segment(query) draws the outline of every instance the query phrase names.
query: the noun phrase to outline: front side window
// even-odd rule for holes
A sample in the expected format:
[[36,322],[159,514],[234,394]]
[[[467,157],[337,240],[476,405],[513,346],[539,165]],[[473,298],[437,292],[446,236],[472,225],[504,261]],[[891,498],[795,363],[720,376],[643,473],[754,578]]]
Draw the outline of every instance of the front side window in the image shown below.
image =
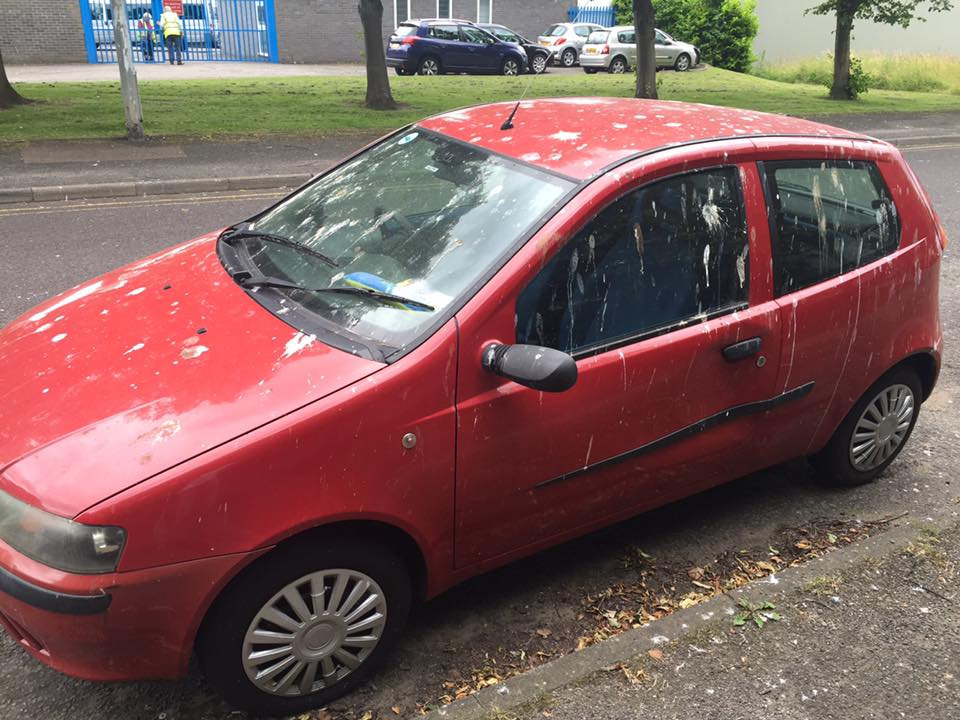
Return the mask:
[[655,43],[665,45],[670,43],[670,42],[666,35],[660,30],[655,30]]
[[600,349],[669,329],[683,322],[736,310],[748,301],[748,240],[737,168],[721,168],[673,177],[631,192],[604,209],[561,249],[522,292],[517,302],[517,342],[545,346],[574,354]]
[[452,18],[452,0],[437,0],[437,18]]
[[492,8],[493,0],[478,0],[477,11],[477,21],[480,23],[492,23]]
[[461,30],[463,34],[463,38],[465,42],[490,45],[494,43],[494,38],[486,32],[474,27],[466,26],[461,26]]
[[899,244],[899,223],[895,206],[876,166],[871,162],[848,161],[812,162],[808,161],[765,162],[763,166],[770,201],[773,261],[776,292],[778,296],[801,289],[849,271],[893,252]]
[[[397,349],[408,345],[484,276],[575,183],[421,129],[387,140],[326,175],[256,219],[249,231],[277,236],[307,249],[251,238],[242,244],[259,273],[305,289],[282,289],[289,301],[318,316],[325,326],[342,328],[355,336]],[[345,288],[382,291],[413,302],[387,302]]]

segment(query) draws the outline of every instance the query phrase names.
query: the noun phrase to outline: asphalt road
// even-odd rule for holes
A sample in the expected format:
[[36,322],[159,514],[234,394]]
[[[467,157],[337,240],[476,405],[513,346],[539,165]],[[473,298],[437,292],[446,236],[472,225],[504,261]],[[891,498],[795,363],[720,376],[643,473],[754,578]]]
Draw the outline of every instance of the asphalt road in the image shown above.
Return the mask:
[[[960,342],[960,262],[956,257],[960,233],[960,146],[909,150],[907,156],[931,193],[953,242],[943,266],[942,314],[948,354],[937,390],[923,408],[917,429],[901,457],[876,484],[843,492],[822,490],[812,482],[812,472],[800,461],[774,468],[473,580],[427,605],[415,619],[392,662],[372,683],[332,709],[337,715],[359,717],[369,708],[379,717],[397,717],[388,709],[395,705],[405,717],[413,714],[415,703],[430,703],[445,692],[443,682],[469,679],[475,669],[509,653],[570,650],[582,628],[582,598],[611,586],[624,575],[624,551],[634,545],[657,557],[702,566],[720,555],[771,543],[785,527],[797,528],[826,519],[848,522],[892,517],[905,512],[918,519],[954,506],[960,490],[956,477],[958,428],[956,408],[960,379],[952,353]],[[265,193],[222,196],[79,203],[0,209],[0,244],[5,258],[0,267],[0,325],[44,298],[99,273],[205,231],[235,222],[271,201]],[[208,694],[196,672],[180,683],[95,684],[68,679],[32,660],[5,636],[0,643],[0,718],[137,720],[238,717]],[[901,693],[924,692],[905,681]]]

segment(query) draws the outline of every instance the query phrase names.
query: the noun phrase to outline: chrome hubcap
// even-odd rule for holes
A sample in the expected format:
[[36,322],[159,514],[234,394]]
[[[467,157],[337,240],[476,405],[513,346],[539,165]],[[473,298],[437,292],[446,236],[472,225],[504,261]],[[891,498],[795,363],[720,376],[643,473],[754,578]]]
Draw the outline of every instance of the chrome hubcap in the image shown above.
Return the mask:
[[882,390],[867,406],[856,423],[850,445],[849,455],[853,467],[860,471],[870,471],[881,465],[897,451],[910,427],[915,411],[915,400],[913,392],[909,386],[898,384]]
[[542,73],[546,66],[546,60],[541,56],[539,56],[533,60],[533,68],[536,73]]
[[618,61],[613,64],[612,68],[613,74],[621,74],[625,72],[625,67],[623,63]]
[[247,676],[260,690],[274,695],[287,696],[305,695],[335,684],[362,664],[380,641],[386,620],[386,603],[382,590],[371,578],[357,571],[334,569],[309,574],[287,585],[264,605],[251,622],[243,641],[242,658]]
[[685,55],[679,58],[677,65],[677,69],[681,71],[687,70],[689,66],[689,61]]
[[518,67],[516,63],[512,61],[508,61],[504,67],[504,75],[518,75]]
[[431,60],[426,60],[423,64],[421,68],[421,74],[428,75],[436,75],[438,72],[438,67],[435,61]]
[[565,52],[562,56],[562,61],[564,65],[568,67],[573,65],[575,61],[575,57],[574,53],[570,52]]

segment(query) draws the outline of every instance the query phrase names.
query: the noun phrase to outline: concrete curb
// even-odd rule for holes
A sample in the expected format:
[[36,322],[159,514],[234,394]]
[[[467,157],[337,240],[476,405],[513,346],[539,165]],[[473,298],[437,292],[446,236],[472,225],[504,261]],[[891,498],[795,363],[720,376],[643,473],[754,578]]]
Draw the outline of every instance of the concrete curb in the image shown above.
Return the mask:
[[0,204],[59,201],[82,199],[113,198],[208,192],[219,192],[231,190],[253,190],[298,187],[311,178],[311,174],[291,174],[287,175],[257,176],[226,178],[205,178],[170,180],[112,182],[5,189],[0,191]]
[[901,550],[916,537],[920,527],[930,527],[942,530],[957,524],[957,513],[946,513],[938,518],[904,519],[905,524],[835,551],[804,564],[750,583],[732,592],[716,596],[701,604],[675,612],[642,628],[630,630],[578,652],[573,652],[426,714],[424,720],[484,720],[519,708],[538,699],[543,694],[580,681],[619,663],[629,664],[656,647],[694,633],[703,628],[721,622],[729,625],[735,612],[736,600],[745,594],[753,601],[778,599],[793,592],[802,592],[803,586],[815,577],[843,571],[856,560],[869,557],[880,558]]

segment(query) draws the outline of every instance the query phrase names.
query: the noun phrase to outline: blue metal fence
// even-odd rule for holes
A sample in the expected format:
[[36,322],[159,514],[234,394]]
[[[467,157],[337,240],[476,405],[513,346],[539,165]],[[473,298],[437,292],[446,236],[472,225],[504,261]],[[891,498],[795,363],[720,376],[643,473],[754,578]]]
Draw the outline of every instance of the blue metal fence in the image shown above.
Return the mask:
[[607,27],[611,27],[615,25],[615,11],[612,5],[604,7],[572,7],[568,9],[568,22],[581,22],[598,24]]
[[[247,61],[278,62],[275,5],[275,0],[184,0],[180,14],[182,29],[181,48],[185,61]],[[166,0],[126,0],[132,48],[135,62],[163,62],[169,59],[159,23]],[[88,60],[92,63],[117,63],[111,0],[79,0]]]

